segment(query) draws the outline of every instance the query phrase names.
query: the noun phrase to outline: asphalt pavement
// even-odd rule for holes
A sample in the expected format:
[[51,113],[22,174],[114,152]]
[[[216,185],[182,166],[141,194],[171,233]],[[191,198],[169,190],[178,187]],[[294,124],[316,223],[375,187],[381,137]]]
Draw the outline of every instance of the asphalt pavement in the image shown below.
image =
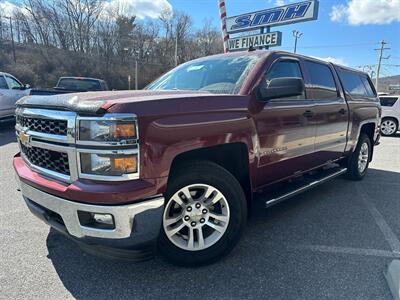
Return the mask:
[[395,137],[382,138],[380,146],[376,147],[375,158],[365,179],[358,183],[339,178],[269,209],[264,209],[263,200],[264,195],[260,195],[241,241],[231,254],[215,264],[199,268],[183,268],[174,266],[157,257],[153,260],[141,263],[128,263],[105,260],[84,253],[73,243],[49,228],[29,212],[18,191],[12,166],[12,158],[18,148],[14,137],[13,124],[0,124],[0,299],[62,299],[66,298],[89,299],[160,299],[179,298],[210,299],[392,299],[383,274],[386,265],[395,258],[400,258],[400,134]]

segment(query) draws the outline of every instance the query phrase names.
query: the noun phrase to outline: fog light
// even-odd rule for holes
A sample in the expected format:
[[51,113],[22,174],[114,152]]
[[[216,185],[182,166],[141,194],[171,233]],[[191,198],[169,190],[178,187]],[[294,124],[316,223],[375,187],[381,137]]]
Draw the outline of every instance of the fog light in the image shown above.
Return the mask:
[[109,214],[97,213],[78,211],[78,217],[81,225],[87,227],[98,229],[115,229],[115,223],[113,215]]
[[114,220],[112,215],[111,214],[107,214],[93,213],[93,219],[94,219],[96,223],[108,225],[114,225]]

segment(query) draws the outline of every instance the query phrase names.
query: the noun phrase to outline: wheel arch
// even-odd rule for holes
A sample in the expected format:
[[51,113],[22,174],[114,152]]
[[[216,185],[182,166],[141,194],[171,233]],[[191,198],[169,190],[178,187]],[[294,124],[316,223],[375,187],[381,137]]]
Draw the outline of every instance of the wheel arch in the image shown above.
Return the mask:
[[173,159],[171,166],[167,185],[170,184],[171,179],[174,177],[174,173],[183,165],[198,161],[210,161],[215,163],[222,167],[232,174],[239,182],[246,196],[248,211],[250,211],[252,200],[252,186],[250,173],[249,154],[248,156],[249,150],[246,144],[242,142],[235,142],[231,143],[190,150],[179,154]]

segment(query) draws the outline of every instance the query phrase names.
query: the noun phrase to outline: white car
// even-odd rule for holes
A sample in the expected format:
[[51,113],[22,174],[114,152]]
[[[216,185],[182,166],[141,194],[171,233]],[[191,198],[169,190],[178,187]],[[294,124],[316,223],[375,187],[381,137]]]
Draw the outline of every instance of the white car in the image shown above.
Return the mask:
[[400,95],[383,95],[379,97],[382,108],[382,112],[381,131],[382,135],[386,136],[390,136],[395,134],[399,130],[400,118]]
[[22,84],[18,79],[11,75],[7,73],[0,72],[0,120],[11,118],[14,116],[15,106],[16,101],[24,96],[29,95],[30,91],[30,86]]

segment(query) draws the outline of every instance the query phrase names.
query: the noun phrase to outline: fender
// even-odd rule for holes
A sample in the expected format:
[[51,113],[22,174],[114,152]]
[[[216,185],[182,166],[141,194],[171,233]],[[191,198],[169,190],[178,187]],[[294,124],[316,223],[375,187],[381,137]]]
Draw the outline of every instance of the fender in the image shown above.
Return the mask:
[[143,172],[141,175],[144,178],[151,178],[168,177],[173,160],[180,154],[193,150],[220,145],[234,143],[241,143],[245,144],[248,150],[249,158],[250,176],[255,173],[252,172],[256,166],[254,145],[257,137],[253,123],[245,111],[238,112],[215,112],[204,114],[194,114],[182,116],[172,116],[152,121],[145,130],[145,137],[141,145],[142,168]]

